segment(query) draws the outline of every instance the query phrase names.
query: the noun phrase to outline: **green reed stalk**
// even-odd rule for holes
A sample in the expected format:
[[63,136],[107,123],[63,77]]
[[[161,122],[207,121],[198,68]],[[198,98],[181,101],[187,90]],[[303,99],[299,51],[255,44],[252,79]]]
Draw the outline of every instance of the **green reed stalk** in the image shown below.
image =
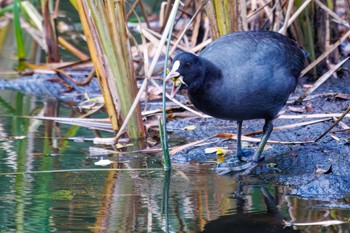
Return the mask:
[[163,73],[163,85],[162,106],[163,106],[162,111],[162,121],[159,122],[160,130],[159,128],[161,140],[164,159],[164,166],[165,170],[170,170],[171,168],[170,155],[169,151],[168,138],[166,127],[166,83],[165,79],[167,71],[167,64],[169,53],[170,48],[170,44],[172,37],[172,33],[174,26],[176,17],[176,13],[178,9],[180,1],[181,0],[176,0],[174,3],[171,13],[168,19],[168,25],[170,25],[168,36],[165,58]]
[[26,55],[24,41],[21,25],[20,19],[20,15],[21,1],[19,0],[15,0],[13,3],[13,9],[14,21],[15,35],[17,47],[17,54],[19,62],[24,60]]

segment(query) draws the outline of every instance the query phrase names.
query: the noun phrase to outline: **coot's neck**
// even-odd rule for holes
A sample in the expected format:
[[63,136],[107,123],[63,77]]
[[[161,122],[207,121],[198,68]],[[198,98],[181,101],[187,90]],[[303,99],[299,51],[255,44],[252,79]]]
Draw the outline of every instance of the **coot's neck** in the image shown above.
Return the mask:
[[201,94],[206,92],[204,91],[208,89],[212,86],[218,84],[222,78],[222,73],[220,69],[214,64],[210,61],[204,58],[199,57],[201,62],[202,69],[200,69],[201,71],[195,79],[195,81],[189,85],[188,90],[191,94],[195,94],[196,95]]

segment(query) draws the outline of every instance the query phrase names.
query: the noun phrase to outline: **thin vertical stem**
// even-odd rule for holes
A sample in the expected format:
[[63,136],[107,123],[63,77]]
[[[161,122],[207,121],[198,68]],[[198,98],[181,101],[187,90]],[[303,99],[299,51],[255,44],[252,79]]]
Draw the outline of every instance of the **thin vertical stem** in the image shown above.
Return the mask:
[[171,169],[171,165],[169,155],[168,137],[166,127],[166,80],[165,80],[167,68],[167,64],[169,52],[170,44],[172,36],[172,33],[174,26],[176,15],[177,10],[179,6],[180,0],[176,0],[174,3],[172,10],[169,17],[170,23],[168,22],[167,28],[169,24],[170,26],[168,34],[168,37],[166,50],[164,66],[163,75],[163,92],[162,99],[163,103],[162,114],[162,120],[163,126],[162,124],[163,130],[162,128],[163,134],[163,151],[165,163],[165,167],[166,171]]

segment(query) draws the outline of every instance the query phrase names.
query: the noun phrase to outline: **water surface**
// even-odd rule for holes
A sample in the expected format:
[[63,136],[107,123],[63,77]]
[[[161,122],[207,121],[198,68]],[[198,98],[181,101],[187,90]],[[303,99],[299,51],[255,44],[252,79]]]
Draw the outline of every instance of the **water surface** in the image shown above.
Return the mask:
[[[0,111],[0,232],[337,232],[350,230],[349,224],[326,226],[310,226],[284,227],[283,221],[302,223],[335,220],[349,221],[350,208],[345,205],[350,198],[330,201],[306,200],[288,194],[288,188],[269,184],[242,186],[237,178],[219,176],[212,170],[213,164],[175,164],[172,173],[163,172],[160,157],[137,154],[118,156],[104,156],[115,162],[105,168],[94,164],[100,157],[89,155],[89,147],[94,145],[89,141],[78,142],[67,138],[72,137],[91,138],[96,137],[91,130],[44,121],[16,117],[20,115],[39,115],[56,105],[52,104],[48,106],[49,101],[4,90],[0,95],[3,107]],[[61,104],[58,109],[58,115],[68,116],[70,109]],[[106,170],[106,168],[115,169],[122,168],[127,170]]]

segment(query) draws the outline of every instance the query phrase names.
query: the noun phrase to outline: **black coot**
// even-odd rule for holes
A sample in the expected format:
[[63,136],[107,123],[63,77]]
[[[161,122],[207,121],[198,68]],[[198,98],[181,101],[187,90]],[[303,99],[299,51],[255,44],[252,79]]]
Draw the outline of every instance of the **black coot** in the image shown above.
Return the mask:
[[290,94],[295,90],[299,76],[304,64],[304,53],[294,41],[283,35],[270,31],[244,31],[223,36],[209,45],[197,56],[187,52],[179,54],[174,58],[173,67],[167,78],[181,77],[183,85],[188,91],[189,99],[197,109],[211,116],[222,119],[238,121],[238,136],[236,153],[239,160],[242,160],[241,137],[242,121],[253,119],[265,119],[262,138],[257,150],[251,160],[242,166],[229,166],[221,169],[219,173],[225,173],[247,169],[248,174],[256,165],[273,128],[272,122],[286,102]]

